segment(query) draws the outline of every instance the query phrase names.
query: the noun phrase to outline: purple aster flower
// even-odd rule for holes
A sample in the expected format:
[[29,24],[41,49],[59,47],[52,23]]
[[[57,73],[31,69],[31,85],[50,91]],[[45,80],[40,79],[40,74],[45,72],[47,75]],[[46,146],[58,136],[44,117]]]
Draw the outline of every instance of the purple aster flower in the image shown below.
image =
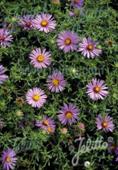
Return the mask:
[[5,73],[6,70],[5,69],[1,64],[0,67],[0,84],[1,84],[8,79],[8,77]]
[[79,48],[78,52],[79,50],[82,54],[84,56],[88,58],[95,58],[95,57],[100,55],[102,52],[102,50],[97,47],[98,43],[94,41],[90,38],[86,39],[88,38],[84,38],[83,41],[79,44]]
[[9,31],[6,29],[0,28],[0,46],[2,47],[6,47],[10,46],[11,42],[12,42],[13,38]]
[[4,151],[3,150],[2,156],[2,160],[3,168],[6,170],[14,169],[15,165],[17,160],[15,151],[12,149],[8,149]]
[[35,68],[39,68],[39,69],[48,67],[51,63],[51,60],[50,56],[51,56],[50,52],[47,52],[46,49],[41,50],[40,48],[36,48],[38,49],[33,50],[31,54],[30,55],[31,63]]
[[72,1],[71,4],[72,6],[80,9],[83,5],[84,4],[84,0],[70,0]]
[[98,130],[102,130],[106,132],[110,132],[108,131],[112,132],[114,129],[113,119],[109,116],[107,115],[104,116],[98,115],[96,119],[96,123],[97,127]]
[[29,89],[26,95],[26,99],[27,103],[33,107],[41,108],[44,104],[46,101],[47,96],[46,96],[44,91],[39,88],[35,87],[33,89]]
[[24,15],[26,16],[20,17],[19,25],[25,30],[29,30],[33,29],[33,24],[34,16],[30,15]]
[[77,48],[79,40],[78,35],[76,33],[69,31],[63,31],[65,32],[61,32],[58,36],[57,43],[60,49],[64,51],[66,54],[68,52],[77,50]]
[[101,99],[103,100],[108,94],[107,88],[108,90],[108,88],[103,80],[92,79],[92,80],[87,86],[87,93],[90,98],[95,101]]
[[37,123],[35,125],[40,128],[44,130],[49,133],[54,133],[55,129],[55,124],[54,120],[49,117],[45,116],[44,116],[42,120],[40,122],[39,120],[35,122]]
[[60,121],[63,125],[69,124],[72,125],[70,124],[75,123],[78,119],[79,111],[76,106],[70,103],[68,104],[64,104],[64,105],[59,112],[59,113],[58,117]]
[[63,74],[59,71],[55,71],[51,74],[53,75],[49,75],[47,80],[47,84],[48,88],[51,92],[56,92],[57,93],[63,91],[66,85],[66,80],[64,80],[64,78]]
[[46,33],[51,32],[54,28],[55,30],[56,24],[56,22],[52,16],[53,15],[47,14],[41,14],[39,15],[35,18],[33,22],[34,28],[35,28]]

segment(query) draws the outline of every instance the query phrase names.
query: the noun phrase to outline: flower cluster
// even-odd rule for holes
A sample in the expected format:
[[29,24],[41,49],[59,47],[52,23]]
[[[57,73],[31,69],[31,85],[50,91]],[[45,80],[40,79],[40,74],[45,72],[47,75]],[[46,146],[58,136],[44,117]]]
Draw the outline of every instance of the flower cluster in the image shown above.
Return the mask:
[[54,120],[53,120],[50,118],[46,116],[45,115],[41,121],[39,121],[37,120],[35,124],[36,126],[37,127],[38,127],[49,133],[54,133],[55,129],[55,124]]
[[[64,31],[60,33],[59,34],[57,40],[57,44],[59,48],[60,49],[64,51],[64,53],[70,52],[73,51],[81,52],[82,55],[88,58],[94,58],[99,56],[102,52],[102,51],[98,46],[98,42],[96,42],[90,38],[83,38],[81,41],[77,34],[71,31]],[[27,16],[20,17],[19,22],[19,26],[20,26],[25,30],[37,29],[38,30],[42,32],[48,33],[53,31],[56,27],[56,22],[52,16],[53,15],[41,13],[43,14],[41,14],[35,17],[30,15],[25,15]],[[50,65],[50,52],[47,52],[46,49],[40,49],[36,48],[38,49],[33,50],[30,56],[31,62],[34,66],[35,67],[39,68],[43,68]],[[3,47],[9,46],[12,41],[13,38],[9,31],[6,29],[0,29],[0,45]]]

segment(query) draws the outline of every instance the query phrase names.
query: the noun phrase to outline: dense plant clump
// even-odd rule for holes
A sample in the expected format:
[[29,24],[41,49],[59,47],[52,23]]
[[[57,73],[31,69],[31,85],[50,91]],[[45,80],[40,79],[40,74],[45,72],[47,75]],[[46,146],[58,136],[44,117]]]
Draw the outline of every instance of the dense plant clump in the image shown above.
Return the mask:
[[[117,85],[118,83],[118,75],[117,36],[117,15],[116,11],[118,2],[109,0],[47,0],[43,1],[39,0],[21,0],[13,1],[1,0],[0,5],[1,16],[0,23],[0,170],[10,170],[14,169],[19,170],[45,170],[49,169],[60,170],[74,170],[78,169],[85,170],[96,170],[101,169],[105,170],[118,169],[118,113],[117,115],[118,91]],[[94,148],[94,142],[102,138],[102,142]],[[104,149],[102,143],[107,145]],[[92,142],[88,144],[87,141]]]

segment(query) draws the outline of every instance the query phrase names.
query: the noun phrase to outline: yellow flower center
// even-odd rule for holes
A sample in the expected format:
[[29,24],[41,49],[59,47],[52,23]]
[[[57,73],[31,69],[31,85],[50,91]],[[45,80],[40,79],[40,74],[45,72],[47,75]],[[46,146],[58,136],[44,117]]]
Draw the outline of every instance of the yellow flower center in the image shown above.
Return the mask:
[[95,47],[91,44],[90,43],[87,47],[87,50],[92,51],[94,48]]
[[41,22],[41,26],[46,27],[48,25],[48,21],[46,20],[42,20]]
[[70,38],[66,38],[65,41],[65,45],[70,45],[71,43],[71,39]]
[[105,121],[102,122],[102,127],[105,128],[108,126],[108,123]]
[[8,155],[7,157],[6,155],[5,161],[8,163],[12,162],[11,161],[11,157]]
[[48,127],[47,129],[48,133],[52,133],[53,131],[51,127]]
[[68,119],[72,119],[73,115],[72,112],[66,112],[66,118]]
[[54,79],[52,82],[54,86],[58,86],[59,84],[59,80],[58,79]]
[[44,126],[48,126],[49,124],[48,120],[44,120],[43,123]]
[[36,94],[32,97],[34,101],[38,101],[40,99],[40,95]]
[[101,87],[97,86],[96,85],[93,89],[95,93],[99,93],[101,89]]
[[39,62],[43,62],[44,60],[44,55],[38,55],[37,60]]

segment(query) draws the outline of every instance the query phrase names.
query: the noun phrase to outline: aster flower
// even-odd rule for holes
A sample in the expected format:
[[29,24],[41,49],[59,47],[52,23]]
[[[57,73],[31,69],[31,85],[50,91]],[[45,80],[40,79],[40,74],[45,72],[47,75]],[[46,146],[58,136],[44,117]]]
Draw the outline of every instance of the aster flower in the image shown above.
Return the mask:
[[84,0],[71,0],[71,4],[72,6],[80,9],[83,5],[84,4]]
[[0,46],[2,47],[6,47],[10,46],[11,42],[12,42],[13,38],[9,31],[6,29],[0,28]]
[[49,117],[46,116],[45,115],[41,121],[36,121],[36,124],[35,125],[40,128],[44,130],[49,133],[54,133],[55,129],[55,124],[54,120]]
[[90,98],[95,101],[101,99],[103,100],[108,94],[107,88],[108,90],[108,88],[103,80],[92,79],[92,80],[87,86],[87,93]]
[[30,15],[26,15],[22,17],[20,17],[19,25],[25,30],[29,30],[33,29],[33,22],[34,16]]
[[70,125],[74,123],[78,120],[79,111],[75,105],[70,103],[68,104],[64,104],[63,108],[62,106],[61,109],[59,112],[59,113],[58,117],[60,121],[63,125],[70,124]]
[[39,29],[37,30],[42,31],[46,33],[50,32],[55,29],[56,25],[56,22],[52,16],[53,15],[47,14],[41,13],[43,14],[38,15],[34,20],[33,22],[34,28]]
[[102,52],[102,50],[97,47],[98,43],[94,41],[90,38],[86,39],[88,38],[84,38],[83,41],[79,44],[79,48],[78,52],[79,50],[82,54],[84,56],[88,58],[95,58],[95,57],[100,55]]
[[108,131],[112,132],[114,129],[113,119],[109,116],[107,115],[104,116],[98,115],[96,119],[96,123],[97,127],[98,130],[102,130],[106,132],[110,132]]
[[68,52],[77,50],[77,48],[79,40],[78,35],[76,33],[69,31],[63,31],[65,32],[61,32],[58,36],[57,43],[58,47],[66,53]]
[[56,92],[57,93],[63,91],[66,85],[66,80],[65,82],[63,74],[59,71],[55,71],[51,74],[53,75],[49,75],[47,80],[47,84],[48,88],[51,92]]
[[41,50],[40,48],[36,48],[35,51],[34,49],[30,55],[31,63],[34,67],[39,69],[48,67],[51,63],[51,59],[50,56],[51,56],[50,52],[47,52],[46,49]]
[[46,101],[47,96],[46,96],[44,91],[39,88],[35,87],[33,89],[29,89],[26,95],[26,99],[27,103],[33,107],[34,107],[37,108],[35,107],[39,108],[43,106]]
[[6,170],[14,169],[15,165],[17,160],[15,151],[12,149],[8,149],[4,151],[3,150],[2,156],[2,160],[3,168]]
[[1,64],[0,67],[0,84],[1,84],[8,79],[8,77],[5,73],[6,70],[5,69]]

